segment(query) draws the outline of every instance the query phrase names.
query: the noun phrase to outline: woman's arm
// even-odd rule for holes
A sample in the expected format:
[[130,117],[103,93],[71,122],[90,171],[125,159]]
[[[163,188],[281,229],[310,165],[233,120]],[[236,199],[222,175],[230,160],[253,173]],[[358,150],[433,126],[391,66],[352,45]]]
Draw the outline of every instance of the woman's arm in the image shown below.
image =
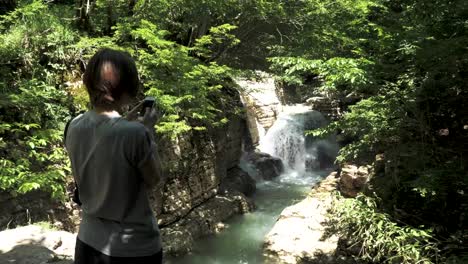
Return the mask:
[[161,180],[163,175],[162,174],[162,168],[156,144],[155,145],[154,140],[152,137],[151,141],[152,141],[151,147],[153,151],[153,154],[140,165],[140,170],[143,177],[143,179],[145,183],[148,187],[153,187],[160,183]]

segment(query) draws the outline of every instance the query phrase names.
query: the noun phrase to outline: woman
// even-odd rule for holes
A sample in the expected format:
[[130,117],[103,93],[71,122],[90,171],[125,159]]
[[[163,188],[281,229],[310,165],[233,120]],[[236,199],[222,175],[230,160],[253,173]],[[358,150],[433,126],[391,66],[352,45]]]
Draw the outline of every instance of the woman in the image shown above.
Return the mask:
[[109,49],[103,49],[96,53],[89,62],[84,75],[84,83],[87,89],[92,106],[91,110],[73,119],[68,126],[65,143],[71,160],[72,170],[79,192],[79,197],[82,204],[82,218],[75,248],[75,264],[116,263],[142,264],[147,263],[162,263],[162,250],[159,227],[150,207],[145,188],[157,184],[161,177],[159,160],[153,138],[156,113],[154,109],[146,108],[144,117],[139,121],[133,121],[136,110],[131,111],[131,117],[124,118],[118,113],[136,97],[139,85],[138,73],[133,59],[126,53]]

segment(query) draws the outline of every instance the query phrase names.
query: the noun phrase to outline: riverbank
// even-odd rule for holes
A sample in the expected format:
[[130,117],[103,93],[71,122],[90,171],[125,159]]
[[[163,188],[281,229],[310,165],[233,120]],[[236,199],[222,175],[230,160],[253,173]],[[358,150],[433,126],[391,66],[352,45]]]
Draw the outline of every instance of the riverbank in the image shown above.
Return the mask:
[[339,179],[336,172],[332,172],[328,176],[312,189],[305,199],[283,210],[274,226],[265,238],[264,245],[264,254],[268,263],[306,264],[347,263],[355,263],[341,255],[338,249],[338,237],[334,235],[328,236],[326,232],[327,210],[332,206],[333,194],[337,189]]

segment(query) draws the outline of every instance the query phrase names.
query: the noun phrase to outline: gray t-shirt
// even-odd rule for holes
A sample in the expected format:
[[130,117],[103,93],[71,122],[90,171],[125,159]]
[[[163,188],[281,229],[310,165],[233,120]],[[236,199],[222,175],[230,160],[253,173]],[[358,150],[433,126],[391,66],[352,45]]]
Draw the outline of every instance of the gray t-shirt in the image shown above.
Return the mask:
[[137,257],[153,255],[161,250],[161,244],[160,233],[156,219],[150,207],[140,168],[145,161],[152,157],[154,150],[151,146],[150,132],[141,123],[128,121],[120,117],[110,117],[98,114],[94,111],[89,111],[72,120],[68,128],[65,144],[70,157],[74,177],[79,189],[80,199],[82,203],[82,219],[78,235],[80,240],[106,255],[118,257]]

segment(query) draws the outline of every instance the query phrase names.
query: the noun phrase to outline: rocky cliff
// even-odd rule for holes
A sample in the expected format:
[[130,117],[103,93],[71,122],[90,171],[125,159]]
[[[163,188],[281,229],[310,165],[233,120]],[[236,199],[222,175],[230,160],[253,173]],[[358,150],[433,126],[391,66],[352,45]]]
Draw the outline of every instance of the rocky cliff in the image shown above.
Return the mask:
[[246,80],[248,79],[237,80],[237,84],[239,85],[246,112],[247,124],[250,135],[253,145],[257,146],[260,140],[260,139],[273,124],[282,110],[282,106],[276,94],[276,86],[274,77],[262,72],[258,72],[259,80]]

